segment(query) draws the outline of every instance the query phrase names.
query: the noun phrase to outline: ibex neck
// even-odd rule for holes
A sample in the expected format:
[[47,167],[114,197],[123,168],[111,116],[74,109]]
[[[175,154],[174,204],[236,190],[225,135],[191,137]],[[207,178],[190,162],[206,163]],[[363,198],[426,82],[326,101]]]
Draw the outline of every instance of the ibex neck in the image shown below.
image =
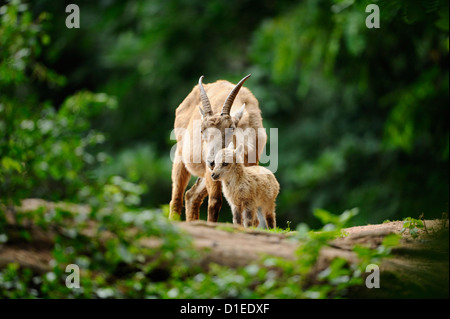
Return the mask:
[[239,184],[241,180],[242,180],[245,178],[245,174],[244,165],[242,164],[238,164],[233,167],[233,170],[230,175],[229,173],[227,180],[226,181],[227,184]]

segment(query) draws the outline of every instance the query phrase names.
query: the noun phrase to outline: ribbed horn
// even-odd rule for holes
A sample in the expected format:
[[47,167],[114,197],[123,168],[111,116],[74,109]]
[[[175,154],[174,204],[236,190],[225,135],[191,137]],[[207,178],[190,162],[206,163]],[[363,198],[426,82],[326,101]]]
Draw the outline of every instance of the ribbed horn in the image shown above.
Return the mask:
[[201,100],[202,101],[203,109],[206,115],[211,115],[213,114],[210,102],[205,90],[202,84],[202,81],[204,77],[203,74],[199,79],[199,84]]
[[250,73],[249,75],[248,75],[239,81],[239,82],[233,89],[229,94],[227,98],[224,103],[221,113],[221,115],[229,115],[232,105],[237,95],[243,84],[251,75]]

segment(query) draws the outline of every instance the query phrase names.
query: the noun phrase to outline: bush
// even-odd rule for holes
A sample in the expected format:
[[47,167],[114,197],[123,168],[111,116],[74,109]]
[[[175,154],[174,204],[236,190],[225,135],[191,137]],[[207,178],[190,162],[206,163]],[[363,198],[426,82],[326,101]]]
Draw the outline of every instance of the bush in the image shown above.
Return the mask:
[[1,40],[0,51],[1,58],[0,63],[0,140],[0,202],[6,205],[18,204],[20,199],[31,197],[40,197],[53,200],[74,199],[80,187],[90,182],[88,170],[106,158],[103,153],[95,153],[93,147],[106,141],[104,135],[91,129],[90,118],[105,108],[114,108],[116,104],[115,99],[102,93],[79,92],[65,99],[64,103],[57,108],[45,101],[40,103],[36,88],[37,84],[43,82],[49,85],[62,85],[64,78],[56,74],[37,61],[42,49],[50,40],[43,30],[41,24],[46,18],[45,14],[40,15],[37,22],[33,22],[31,14],[27,9],[27,5],[13,2],[2,7],[0,35]]

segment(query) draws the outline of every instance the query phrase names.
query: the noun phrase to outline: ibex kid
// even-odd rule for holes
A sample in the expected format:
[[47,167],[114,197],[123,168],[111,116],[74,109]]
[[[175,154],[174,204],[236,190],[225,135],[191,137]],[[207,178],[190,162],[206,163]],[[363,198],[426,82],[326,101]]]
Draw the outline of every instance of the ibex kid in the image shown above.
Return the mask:
[[260,166],[245,166],[243,155],[243,144],[240,144],[235,151],[234,146],[231,142],[228,148],[223,149],[216,154],[215,161],[215,166],[211,173],[211,178],[215,181],[221,181],[223,193],[230,205],[232,210],[234,224],[244,225],[244,227],[254,226],[258,226],[257,210],[260,209],[265,219],[268,228],[276,228],[275,207],[275,201],[279,191],[279,184],[271,171],[264,167]]

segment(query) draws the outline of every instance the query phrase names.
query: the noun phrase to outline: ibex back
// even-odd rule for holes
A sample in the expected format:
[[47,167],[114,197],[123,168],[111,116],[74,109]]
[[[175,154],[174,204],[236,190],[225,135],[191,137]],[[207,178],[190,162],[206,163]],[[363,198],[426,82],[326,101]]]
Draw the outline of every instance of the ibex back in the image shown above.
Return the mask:
[[185,194],[186,221],[198,220],[200,207],[205,197],[209,195],[208,208],[208,221],[216,222],[222,205],[222,197],[221,182],[211,180],[210,170],[214,168],[215,155],[225,146],[231,136],[235,146],[236,140],[245,141],[244,148],[244,160],[246,166],[257,165],[267,139],[263,126],[261,112],[258,101],[250,91],[241,85],[251,76],[247,75],[236,86],[224,80],[202,86],[203,75],[197,84],[176,110],[176,114],[174,127],[177,141],[175,159],[173,163],[172,174],[172,196],[170,204],[170,219],[179,219],[182,211],[183,195],[191,175],[198,176],[196,183]]

